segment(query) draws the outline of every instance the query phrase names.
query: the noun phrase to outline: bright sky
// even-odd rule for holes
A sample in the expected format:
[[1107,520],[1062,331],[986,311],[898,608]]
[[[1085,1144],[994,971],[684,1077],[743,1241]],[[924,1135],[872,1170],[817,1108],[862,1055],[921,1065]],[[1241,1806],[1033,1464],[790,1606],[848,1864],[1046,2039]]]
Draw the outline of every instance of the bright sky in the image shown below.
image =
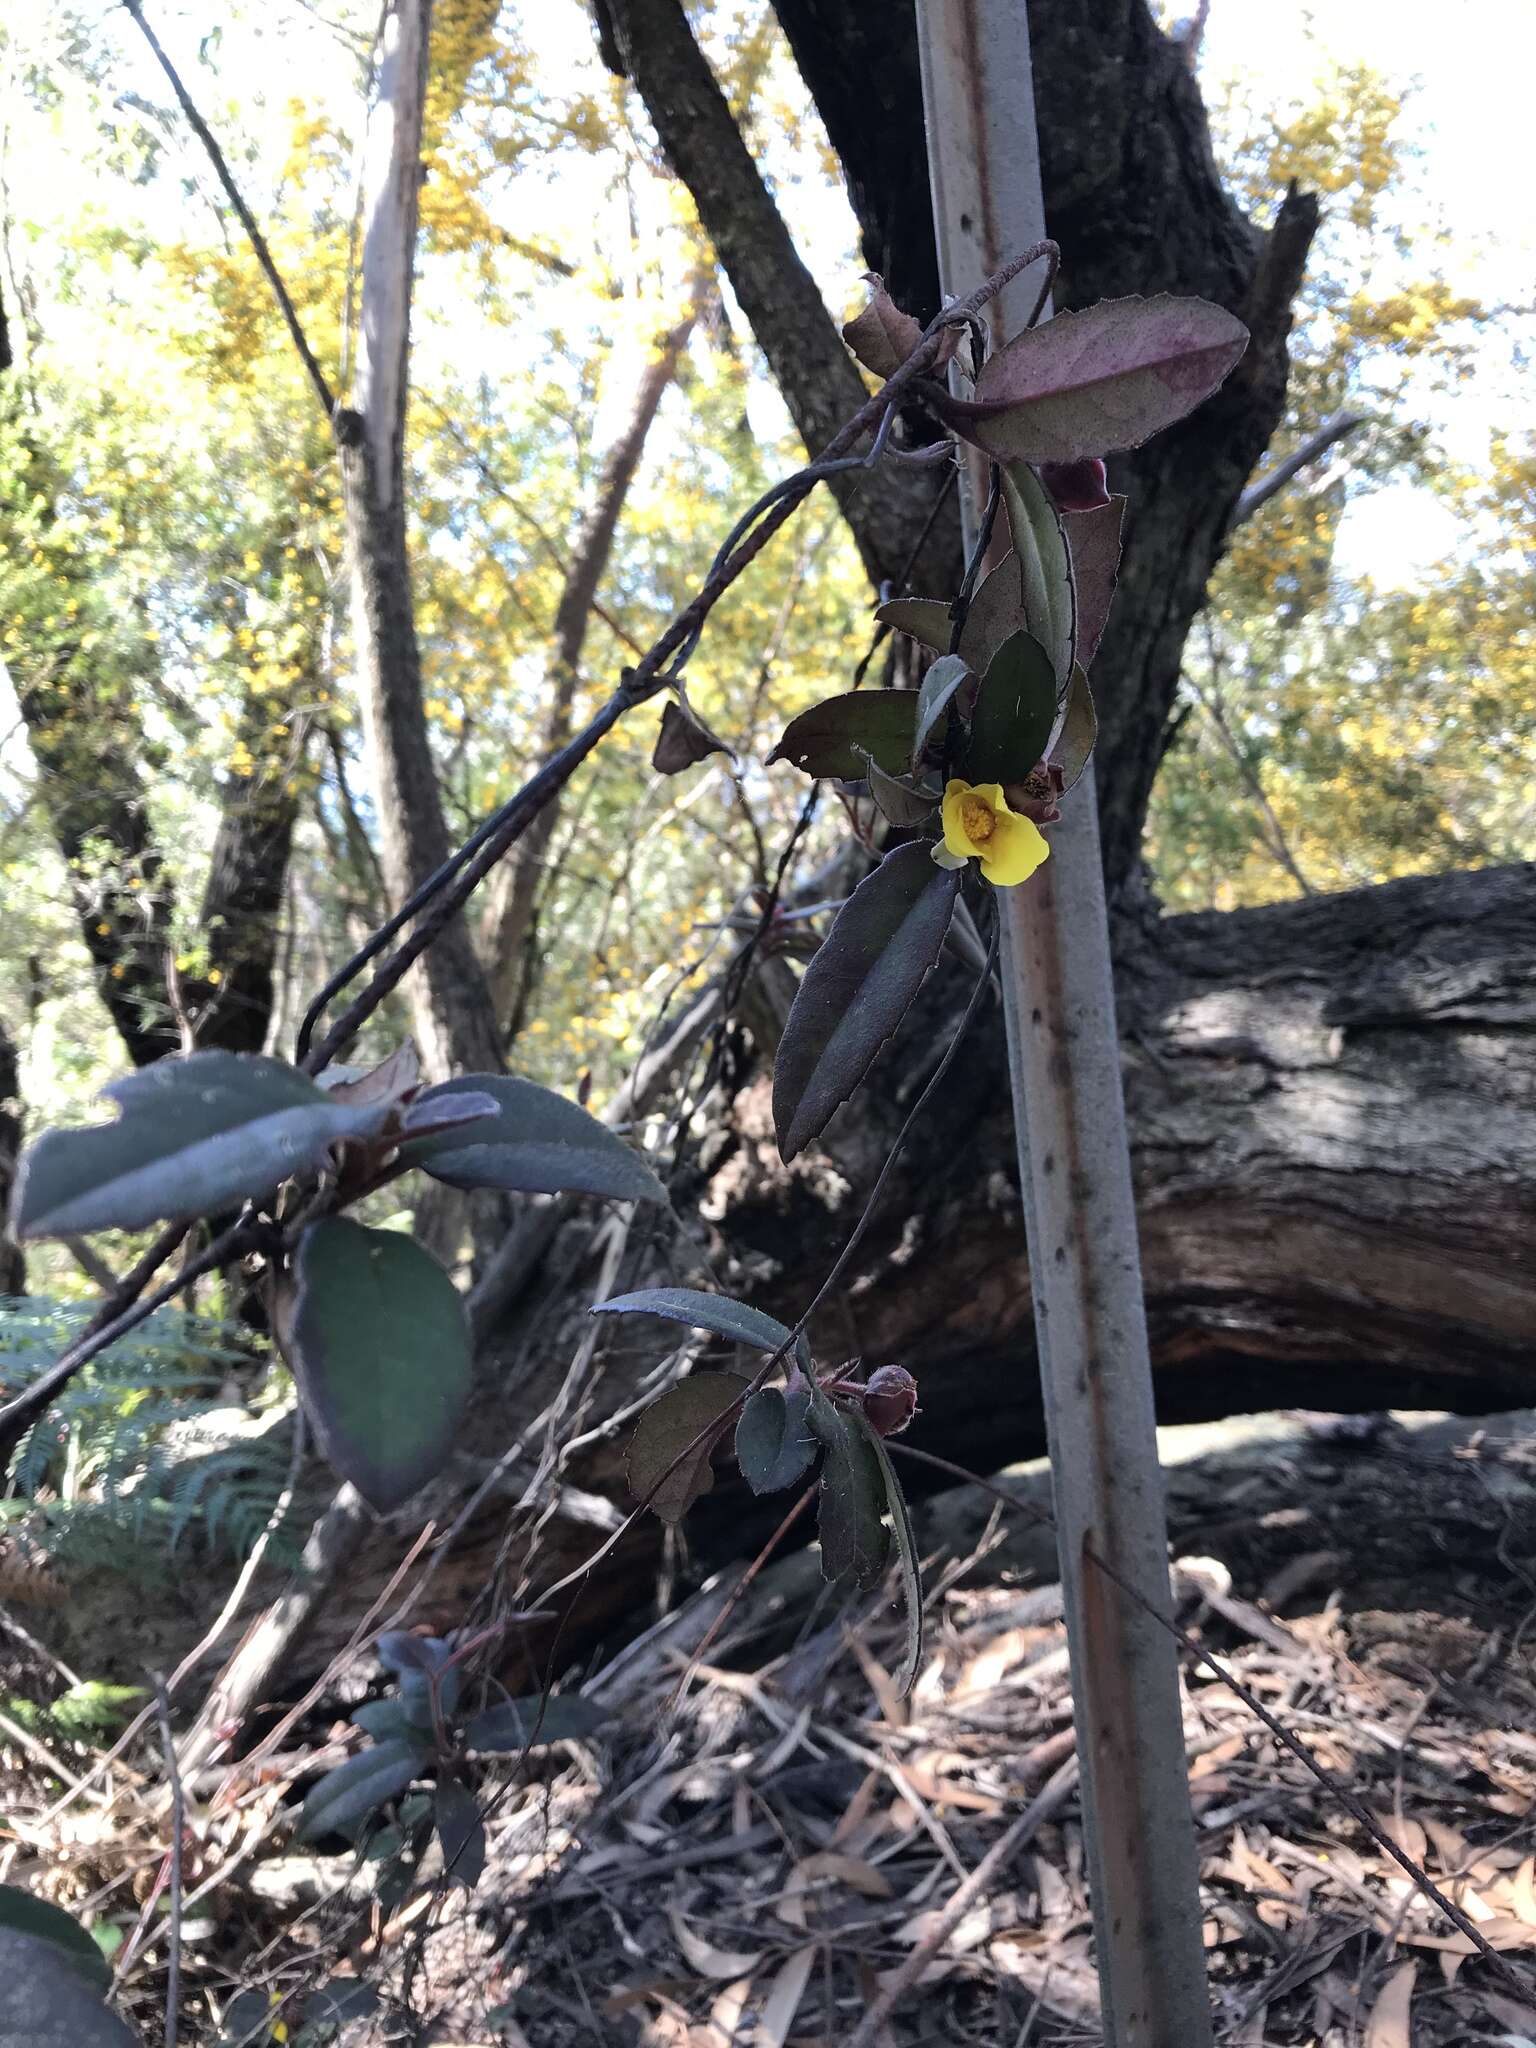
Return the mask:
[[[1536,69],[1536,0],[1332,0],[1315,10],[1281,0],[1211,0],[1201,66],[1209,82],[1240,78],[1258,107],[1306,100],[1317,77],[1334,63],[1362,61],[1415,88],[1410,118],[1423,153],[1420,183],[1450,237],[1443,259],[1452,285],[1499,304],[1536,300],[1536,209],[1531,200],[1529,96]],[[311,0],[272,0],[271,11],[247,10],[226,22],[215,75],[198,60],[210,13],[200,0],[150,0],[151,16],[217,129],[232,141],[286,132],[285,104],[297,85],[343,110],[351,108],[356,67]],[[627,235],[624,197],[611,188],[611,166],[570,152],[517,178],[514,226],[550,237],[579,260],[600,241],[610,260]],[[1340,565],[1391,582],[1415,577],[1455,542],[1456,526],[1431,495],[1404,485],[1377,493],[1345,522]],[[1491,350],[1474,381],[1435,405],[1436,427],[1448,454],[1472,468],[1484,461],[1490,431],[1532,425],[1534,410],[1506,345]],[[837,311],[856,298],[858,267],[851,216],[813,179],[781,194],[803,252]],[[585,0],[544,0],[525,8],[526,36],[539,58],[540,79],[557,95],[579,85],[603,91]],[[119,6],[88,0],[84,16],[103,47],[117,51],[110,75],[155,104],[165,103],[165,85]],[[27,165],[33,194],[49,193],[61,223],[80,204],[114,205],[110,192],[81,190],[76,139],[60,133],[54,162]],[[418,337],[423,371],[442,347],[474,359],[475,315],[462,305],[435,332],[430,302],[421,304]],[[52,0],[13,0],[8,22],[24,41],[53,14]],[[151,209],[185,209],[190,202],[174,178],[135,198]],[[782,432],[784,416],[766,382],[754,406],[761,431]],[[650,234],[662,236],[668,200],[654,187],[640,195]],[[193,146],[181,161],[204,191],[209,177]],[[505,334],[496,332],[486,370],[494,376],[505,352]],[[1164,13],[1193,12],[1193,0],[1167,0]],[[772,169],[782,176],[793,171],[775,149]]]

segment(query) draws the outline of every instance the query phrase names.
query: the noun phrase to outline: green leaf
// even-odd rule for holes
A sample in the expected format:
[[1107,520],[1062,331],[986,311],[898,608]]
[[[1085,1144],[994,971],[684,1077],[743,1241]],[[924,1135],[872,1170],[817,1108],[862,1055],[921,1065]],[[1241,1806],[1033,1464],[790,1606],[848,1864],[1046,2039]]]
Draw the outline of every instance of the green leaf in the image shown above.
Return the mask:
[[939,801],[935,795],[916,789],[908,782],[886,773],[863,749],[864,775],[877,808],[890,823],[902,829],[910,829],[926,823],[936,809]]
[[1088,679],[1081,665],[1074,668],[1066,699],[1061,727],[1052,748],[1052,763],[1062,771],[1064,790],[1071,788],[1079,778],[1090,760],[1097,737],[1097,720]]
[[611,1710],[581,1694],[554,1694],[507,1700],[472,1717],[465,1729],[465,1741],[471,1750],[490,1753],[511,1753],[564,1740],[582,1740],[611,1718]]
[[912,759],[916,765],[947,713],[955,693],[973,674],[962,656],[945,655],[930,666],[919,690]]
[[1118,577],[1125,498],[1113,495],[1107,504],[1088,511],[1063,514],[1062,521],[1071,555],[1078,604],[1077,661],[1085,670],[1090,667],[1108,619]]
[[377,1741],[395,1739],[410,1740],[418,1731],[400,1698],[386,1698],[360,1704],[350,1713],[353,1723]]
[[1054,728],[1057,705],[1056,679],[1049,655],[1030,634],[1016,632],[999,650],[981,683],[969,738],[960,773],[972,784],[1019,782],[1038,764]]
[[625,1463],[631,1492],[665,1523],[678,1524],[691,1504],[712,1488],[711,1454],[732,1408],[742,1395],[743,1383],[733,1375],[707,1372],[694,1374],[655,1400],[641,1417],[630,1440]]
[[577,1192],[624,1200],[666,1203],[666,1191],[646,1163],[612,1131],[570,1100],[526,1079],[492,1075],[466,1075],[425,1091],[413,1108],[413,1114],[458,1092],[491,1097],[497,1113],[475,1127],[472,1144],[460,1132],[411,1141],[401,1147],[402,1162],[420,1166],[437,1180],[465,1189],[486,1187],[528,1193]]
[[247,1200],[271,1195],[287,1178],[319,1166],[333,1143],[375,1135],[388,1114],[388,1104],[338,1102],[298,1070],[276,1059],[217,1051],[163,1059],[111,1083],[102,1091],[122,1112],[117,1122],[85,1128],[47,1131],[22,1155],[12,1229],[19,1238],[58,1237],[217,1214]]
[[974,402],[944,399],[936,406],[948,423],[998,461],[1069,462],[1136,446],[1191,412],[1220,386],[1248,346],[1248,330],[1229,312],[1198,298],[1127,297],[1060,314],[1042,325],[1019,333],[987,361],[976,383]]
[[298,1832],[301,1839],[308,1841],[332,1832],[351,1837],[368,1817],[407,1788],[430,1752],[426,1744],[406,1739],[394,1739],[370,1746],[321,1778],[305,1798]]
[[78,1739],[108,1732],[123,1725],[146,1695],[143,1688],[96,1681],[80,1681],[70,1687],[48,1706],[48,1717],[61,1731]]
[[850,780],[861,776],[865,751],[889,773],[900,774],[911,758],[917,696],[914,691],[871,690],[841,694],[822,701],[790,722],[766,764],[785,759],[814,777]]
[[942,600],[902,598],[888,601],[877,607],[875,615],[878,621],[916,640],[941,655],[948,655],[953,632],[953,622],[949,603]]
[[137,2048],[136,2037],[123,2022],[102,2003],[99,1994],[61,1950],[50,1941],[0,1925],[0,2048]]
[[1003,490],[1023,585],[1023,624],[1049,655],[1058,687],[1066,684],[1071,674],[1076,634],[1076,602],[1071,562],[1060,514],[1032,468],[1026,464],[1012,464],[1003,469]]
[[454,1777],[444,1777],[436,1787],[434,1822],[442,1851],[445,1875],[473,1892],[484,1870],[486,1857],[486,1834],[477,1801],[465,1785]]
[[888,1535],[883,1519],[887,1493],[880,1463],[866,1428],[845,1410],[819,1396],[812,1403],[809,1422],[825,1448],[818,1517],[823,1576],[830,1582],[849,1580],[860,1592],[877,1583],[888,1562]]
[[792,1330],[773,1316],[729,1297],[681,1287],[659,1287],[634,1291],[598,1304],[589,1311],[593,1314],[652,1314],[677,1323],[704,1330],[769,1353],[776,1353],[791,1344]]
[[902,1697],[909,1696],[921,1671],[923,1648],[923,1599],[919,1558],[909,1506],[884,1441],[863,1414],[851,1415],[873,1449],[880,1468],[886,1506],[895,1536],[907,1628],[905,1654],[896,1682]]
[[90,1933],[63,1909],[20,1888],[0,1884],[0,1928],[49,1944],[82,1980],[104,1993],[111,1984],[111,1971],[104,1954]]
[[313,1222],[302,1233],[291,1270],[274,1292],[276,1331],[327,1460],[382,1514],[397,1507],[442,1467],[452,1447],[469,1395],[471,1380],[470,1340],[462,1299],[444,1270],[422,1247],[400,1232],[368,1229],[342,1217]]
[[809,965],[794,998],[777,1054],[773,1087],[773,1113],[780,1154],[787,1164],[817,1137],[856,1088],[898,1025],[938,958],[960,888],[960,873],[936,866],[925,842],[897,847],[853,892]]
[[799,1384],[785,1391],[777,1387],[763,1387],[748,1397],[737,1425],[734,1446],[740,1470],[754,1494],[762,1495],[788,1488],[806,1472],[815,1456],[815,1441],[806,1424],[811,1397],[809,1385]]

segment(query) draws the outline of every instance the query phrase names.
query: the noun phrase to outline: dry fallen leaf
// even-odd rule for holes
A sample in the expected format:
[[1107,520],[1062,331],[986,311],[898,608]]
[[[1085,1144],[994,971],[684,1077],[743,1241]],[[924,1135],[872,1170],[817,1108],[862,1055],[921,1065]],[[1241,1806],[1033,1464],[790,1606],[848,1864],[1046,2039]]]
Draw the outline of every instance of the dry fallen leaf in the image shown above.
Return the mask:
[[690,1966],[702,1975],[715,1980],[727,1981],[752,1974],[762,1961],[762,1952],[732,1952],[719,1949],[691,1929],[676,1908],[671,1908],[669,1918],[679,1947]]
[[752,2038],[752,2048],[783,2048],[792,2026],[815,1959],[815,1947],[808,1945],[792,1952],[783,1962],[774,1977]]
[[1401,1964],[1386,1981],[1373,2007],[1364,2038],[1364,2048],[1412,2048],[1410,2008],[1418,1967],[1417,1962],[1409,1961]]

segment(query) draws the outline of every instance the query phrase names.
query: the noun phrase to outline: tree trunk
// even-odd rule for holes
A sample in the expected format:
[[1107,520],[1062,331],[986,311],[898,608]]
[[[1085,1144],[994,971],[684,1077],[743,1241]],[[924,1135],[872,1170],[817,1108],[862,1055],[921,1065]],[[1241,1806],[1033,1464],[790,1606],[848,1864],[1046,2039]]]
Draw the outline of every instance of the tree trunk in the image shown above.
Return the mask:
[[[866,399],[866,387],[766,185],[678,0],[594,0],[601,45],[612,67],[635,84],[672,170],[685,183],[809,454],[817,454]],[[853,471],[830,480],[874,585],[903,575],[932,509],[935,478],[885,465],[867,476]],[[917,589],[944,589],[958,566],[957,531],[951,526],[929,541],[910,578]],[[921,125],[913,131],[921,160]]]
[[[660,337],[641,377],[628,427],[608,455],[594,499],[572,551],[554,621],[545,685],[549,694],[540,742],[540,766],[560,750],[570,738],[584,641],[623,508],[664,393],[673,380],[697,315],[692,309],[681,323]],[[534,910],[560,809],[558,796],[541,811],[493,879],[487,917],[490,971],[497,1023],[506,1031],[520,1011]]]
[[[416,246],[423,104],[427,74],[430,0],[394,0],[383,20],[377,102],[370,123],[364,171],[364,238],[355,409],[338,420],[352,570],[353,615],[365,727],[372,760],[384,875],[393,905],[397,907],[451,854],[426,718],[407,555],[403,459],[412,274]],[[496,1071],[501,1065],[488,984],[462,916],[449,925],[407,980],[413,1026],[426,1073],[434,1080],[465,1071]]]
[[14,1043],[0,1024],[0,1297],[20,1295],[25,1292],[24,1254],[6,1230],[15,1170],[22,1144],[23,1112],[18,1090],[18,1058]]
[[[1244,484],[1284,414],[1290,313],[1318,216],[1314,197],[1288,194],[1269,233],[1245,219],[1220,183],[1201,97],[1184,48],[1159,31],[1144,0],[1033,0],[1030,7],[1046,216],[1062,252],[1057,311],[1131,293],[1194,293],[1227,307],[1248,322],[1252,338],[1246,357],[1220,392],[1188,420],[1110,465],[1112,486],[1129,497],[1120,587],[1093,670],[1101,734],[1096,758],[1106,876],[1113,892],[1137,867],[1144,817],[1178,683],[1183,647]],[[922,104],[912,0],[775,0],[776,10],[845,170],[869,260],[889,273],[912,311],[925,319],[938,307],[937,267],[922,164]]]

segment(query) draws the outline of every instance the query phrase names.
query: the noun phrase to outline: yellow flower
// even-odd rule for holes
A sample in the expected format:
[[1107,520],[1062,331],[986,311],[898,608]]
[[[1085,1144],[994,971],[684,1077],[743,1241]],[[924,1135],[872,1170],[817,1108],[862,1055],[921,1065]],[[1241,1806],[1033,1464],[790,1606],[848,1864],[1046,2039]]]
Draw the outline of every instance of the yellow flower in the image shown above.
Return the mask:
[[983,878],[996,886],[1013,886],[1026,880],[1048,856],[1050,847],[1034,821],[1010,810],[999,784],[973,785],[955,778],[948,783],[942,801],[943,853],[949,857],[942,864],[953,865],[968,857],[979,857]]

